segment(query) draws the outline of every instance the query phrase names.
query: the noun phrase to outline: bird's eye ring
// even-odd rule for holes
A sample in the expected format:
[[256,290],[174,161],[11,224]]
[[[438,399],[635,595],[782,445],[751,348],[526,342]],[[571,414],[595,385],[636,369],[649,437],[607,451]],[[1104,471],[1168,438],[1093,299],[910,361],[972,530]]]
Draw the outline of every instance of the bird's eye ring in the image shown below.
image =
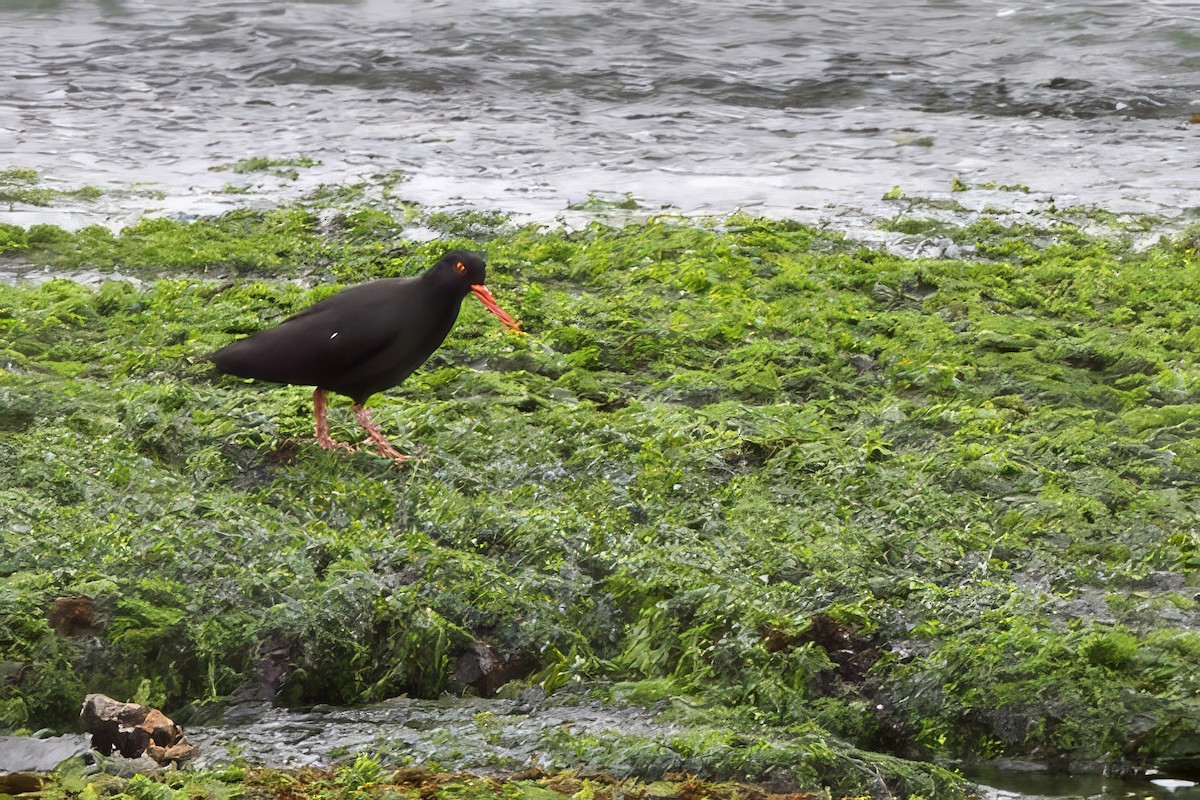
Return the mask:
[[461,273],[466,271],[467,267],[461,262],[457,262],[455,266],[456,270]]

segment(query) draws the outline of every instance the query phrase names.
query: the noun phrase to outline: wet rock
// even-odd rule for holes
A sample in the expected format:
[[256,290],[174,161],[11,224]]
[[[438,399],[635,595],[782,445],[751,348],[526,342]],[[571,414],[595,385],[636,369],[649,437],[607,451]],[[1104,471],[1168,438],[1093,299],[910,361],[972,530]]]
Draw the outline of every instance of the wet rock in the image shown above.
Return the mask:
[[[219,725],[189,728],[189,739],[203,752],[189,765],[199,769],[215,769],[242,759],[269,766],[296,768],[306,766],[325,768],[350,753],[379,751],[379,741],[388,741],[387,753],[380,753],[381,763],[388,767],[413,766],[435,761],[448,771],[517,771],[535,765],[551,771],[576,764],[572,756],[565,756],[547,743],[569,730],[572,735],[607,741],[614,733],[658,743],[679,735],[683,729],[642,707],[606,705],[586,697],[584,687],[565,687],[519,714],[519,700],[443,697],[433,701],[398,697],[372,706],[350,708],[316,707],[299,711],[263,705],[257,718],[246,716],[233,723],[227,716]],[[624,757],[624,748],[614,747],[592,764],[606,770]]]
[[861,375],[875,372],[879,366],[875,358],[867,354],[861,353],[848,353],[844,352],[840,355],[849,362],[856,370]]
[[1139,580],[1131,581],[1132,588],[1138,589],[1168,592],[1180,592],[1186,589],[1187,582],[1185,576],[1180,573],[1164,571],[1152,571]]
[[275,700],[289,672],[296,653],[296,647],[276,643],[260,657],[259,662],[247,681],[235,691],[223,707],[233,707],[247,704],[253,706]]
[[1184,729],[1179,725],[1180,732],[1175,739],[1157,758],[1158,765],[1165,771],[1182,775],[1200,775],[1200,734]]
[[547,691],[541,686],[530,686],[522,689],[517,696],[517,701],[513,708],[513,713],[522,714],[526,714],[533,713],[537,708],[547,697]]
[[453,673],[455,680],[462,684],[473,688],[485,697],[493,696],[500,687],[512,680],[525,677],[536,667],[536,662],[530,657],[524,654],[505,655],[486,643],[478,640],[465,652],[460,654],[456,659]]
[[[87,737],[79,734],[71,734],[62,736],[41,738],[18,736],[0,736],[0,772],[49,772],[62,762],[77,755],[87,752],[89,748]],[[6,791],[11,795],[17,792]],[[6,792],[0,788],[0,793]]]
[[[268,701],[247,701],[231,703],[217,703],[205,709],[205,713],[195,716],[193,720],[197,726],[202,725],[209,725],[217,722],[235,726],[249,723],[260,718],[271,709],[275,708],[275,704]],[[191,739],[195,739],[195,731],[193,727]]]
[[86,697],[81,716],[82,728],[92,735],[92,748],[106,756],[116,752],[128,759],[137,759],[144,754],[154,759],[157,764],[176,763],[189,759],[196,754],[196,750],[186,739],[181,728],[160,711],[134,703],[123,703],[101,694],[91,694]]
[[156,761],[147,754],[143,754],[135,758],[127,758],[118,754],[110,757],[101,756],[93,752],[94,760],[91,766],[85,770],[85,774],[92,775],[106,775],[126,779],[141,774],[152,774],[164,770],[164,765]]
[[952,240],[946,237],[924,239],[915,247],[913,256],[917,258],[947,259],[952,260],[961,258],[963,254],[962,249]]

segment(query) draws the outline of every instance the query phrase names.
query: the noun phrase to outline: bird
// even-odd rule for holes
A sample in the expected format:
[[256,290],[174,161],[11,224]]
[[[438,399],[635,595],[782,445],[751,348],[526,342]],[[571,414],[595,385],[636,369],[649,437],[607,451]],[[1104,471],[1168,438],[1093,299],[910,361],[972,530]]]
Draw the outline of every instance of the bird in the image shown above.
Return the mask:
[[452,329],[466,295],[474,294],[505,328],[521,333],[520,325],[500,307],[485,285],[486,263],[482,255],[465,249],[446,252],[433,266],[417,277],[379,279],[348,287],[272,327],[231,343],[208,356],[218,371],[237,376],[285,384],[315,386],[312,398],[316,439],[321,448],[353,450],[351,446],[330,437],[327,418],[329,391],[351,398],[355,417],[380,456],[400,463],[409,459],[388,441],[364,404],[370,396],[400,384],[432,355]]

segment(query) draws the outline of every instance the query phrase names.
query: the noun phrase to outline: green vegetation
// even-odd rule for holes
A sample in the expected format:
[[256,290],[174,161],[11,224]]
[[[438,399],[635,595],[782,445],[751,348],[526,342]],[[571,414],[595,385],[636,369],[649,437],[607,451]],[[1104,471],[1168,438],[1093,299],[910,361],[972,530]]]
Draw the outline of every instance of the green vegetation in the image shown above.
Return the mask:
[[[14,168],[0,171],[0,204],[8,204],[10,210],[17,205],[49,206],[58,198],[67,197],[88,201],[96,200],[103,195],[102,189],[92,186],[86,186],[70,190],[59,190],[40,185],[38,173],[33,169]],[[0,253],[4,252],[4,233],[0,230]]]
[[217,771],[190,772],[173,770],[153,776],[139,775],[128,777],[103,772],[88,774],[77,762],[69,762],[46,780],[40,793],[44,798],[91,800],[104,796],[145,800],[229,800],[243,796],[271,800],[507,800],[742,800],[756,800],[817,798],[822,795],[770,794],[760,786],[735,782],[713,782],[681,774],[647,782],[636,778],[617,779],[604,774],[563,772],[549,775],[535,768],[507,778],[488,777],[410,767],[393,770],[384,769],[379,759],[366,754],[333,769],[306,768],[292,771],[261,769],[240,765]]
[[1012,192],[1017,192],[1027,194],[1032,193],[1030,187],[1024,184],[998,184],[993,181],[990,181],[979,184],[979,188],[988,189],[994,189],[999,191]]
[[[693,754],[703,777],[734,778],[768,762],[789,764],[805,787],[858,793],[952,794],[944,772],[900,759],[1007,755],[1104,763],[1200,764],[1200,633],[1196,607],[1200,489],[1200,235],[1195,230],[1142,250],[1055,219],[1004,226],[990,218],[945,233],[974,253],[972,260],[913,260],[878,252],[796,223],[738,216],[710,223],[667,219],[569,232],[516,226],[499,214],[437,219],[438,230],[488,237],[489,285],[532,335],[506,334],[470,300],[445,347],[404,385],[374,399],[375,419],[422,462],[401,469],[367,454],[326,453],[311,443],[309,388],[262,386],[211,374],[203,355],[333,292],[337,284],[419,272],[447,247],[478,245],[462,237],[417,244],[403,235],[413,209],[358,208],[321,222],[304,205],[184,223],[147,219],[121,232],[6,229],[11,258],[161,278],[143,291],[116,280],[93,292],[66,280],[0,289],[0,726],[72,725],[85,691],[148,697],[179,713],[234,693],[272,650],[287,653],[283,703],[353,703],[454,691],[453,660],[477,639],[540,663],[530,681],[591,685],[599,695],[655,705],[674,699],[716,728],[655,745]],[[95,613],[86,636],[63,635],[49,612],[62,597],[87,597]],[[336,435],[349,439],[354,425],[344,404],[331,414]],[[569,741],[585,757],[615,744]]]
[[223,216],[187,223],[160,218],[144,218],[118,235],[99,225],[88,226],[73,234],[51,225],[34,225],[25,230],[15,226],[0,226],[0,251],[19,251],[43,263],[65,270],[92,268],[107,271],[118,269],[129,275],[154,276],[162,265],[170,265],[169,269],[189,272],[294,273],[299,269],[325,265],[336,251],[315,231],[315,218],[308,210],[293,208],[270,211],[237,210]]
[[244,174],[256,172],[264,172],[274,176],[294,181],[298,179],[299,175],[297,168],[308,168],[320,165],[321,161],[305,156],[286,158],[274,158],[262,156],[254,156],[232,163],[211,167],[210,171],[231,171],[238,174]]
[[592,211],[596,212],[610,210],[637,210],[641,208],[630,192],[626,192],[620,199],[608,198],[592,193],[583,201],[571,204],[567,207],[574,210]]

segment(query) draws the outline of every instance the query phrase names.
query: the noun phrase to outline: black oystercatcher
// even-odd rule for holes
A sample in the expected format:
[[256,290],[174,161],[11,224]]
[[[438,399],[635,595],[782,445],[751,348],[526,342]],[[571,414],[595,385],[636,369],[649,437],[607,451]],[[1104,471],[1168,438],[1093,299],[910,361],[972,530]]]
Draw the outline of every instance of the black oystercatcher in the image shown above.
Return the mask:
[[399,384],[428,359],[446,338],[458,315],[463,298],[473,292],[506,327],[519,332],[519,325],[499,307],[485,285],[485,262],[479,254],[468,251],[450,251],[420,277],[383,279],[347,288],[271,328],[237,341],[211,355],[218,370],[235,375],[287,384],[314,385],[313,404],[317,442],[324,448],[353,448],[330,437],[326,415],[328,390],[351,397],[355,415],[380,455],[399,461],[407,459],[387,441],[363,404],[373,394]]

